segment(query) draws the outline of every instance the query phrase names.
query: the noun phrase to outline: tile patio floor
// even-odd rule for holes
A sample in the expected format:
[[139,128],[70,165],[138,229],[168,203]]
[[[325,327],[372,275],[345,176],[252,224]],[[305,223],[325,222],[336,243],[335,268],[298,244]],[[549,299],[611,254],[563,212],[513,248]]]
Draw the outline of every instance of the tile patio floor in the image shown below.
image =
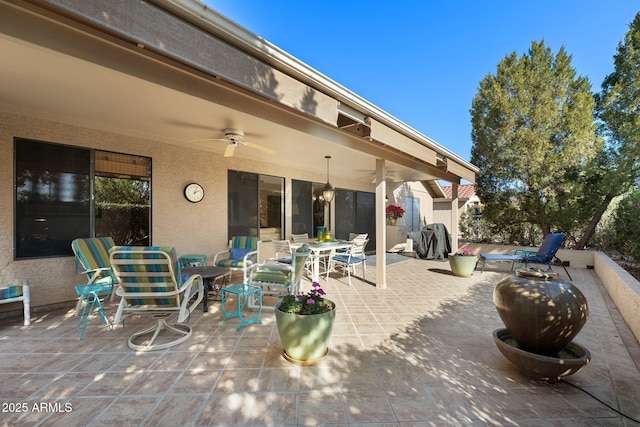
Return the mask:
[[[326,426],[439,426],[443,425],[560,426],[637,426],[575,387],[563,382],[552,384],[533,381],[520,374],[500,353],[492,340],[492,331],[503,326],[492,304],[493,286],[507,271],[486,271],[467,278],[451,277],[447,263],[409,259],[388,266],[388,288],[383,290],[355,279],[351,288],[344,279],[335,277],[321,283],[338,308],[331,352],[317,367],[296,367],[283,360],[273,313],[263,311],[263,325],[253,325],[238,333],[235,318],[221,324],[220,302],[212,302],[206,315],[199,308],[191,318],[194,334],[186,343],[164,351],[137,354],[126,346],[128,335],[150,323],[142,318],[130,318],[124,330],[118,325],[110,335],[99,319],[93,318],[81,342],[72,309],[33,315],[31,327],[23,327],[19,319],[1,322],[0,329],[0,425],[5,426]],[[587,297],[592,315],[575,341],[591,350],[592,362],[580,372],[566,379],[634,418],[640,418],[640,347],[626,326],[592,270],[571,270],[574,282]],[[375,268],[369,268],[367,278],[374,279]]]

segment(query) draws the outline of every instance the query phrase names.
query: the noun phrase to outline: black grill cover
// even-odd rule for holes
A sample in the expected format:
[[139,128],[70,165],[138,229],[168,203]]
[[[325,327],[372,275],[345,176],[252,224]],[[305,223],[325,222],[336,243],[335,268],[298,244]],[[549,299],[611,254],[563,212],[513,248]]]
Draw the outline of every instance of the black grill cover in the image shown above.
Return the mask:
[[418,256],[423,259],[446,259],[451,251],[451,237],[445,225],[440,223],[429,224],[422,228],[419,240],[417,244],[416,252]]

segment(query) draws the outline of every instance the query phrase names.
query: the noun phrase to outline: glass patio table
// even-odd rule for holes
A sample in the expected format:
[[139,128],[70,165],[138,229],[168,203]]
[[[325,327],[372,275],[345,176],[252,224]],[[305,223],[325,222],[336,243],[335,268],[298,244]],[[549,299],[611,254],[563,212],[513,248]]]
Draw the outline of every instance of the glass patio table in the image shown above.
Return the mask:
[[[313,282],[319,282],[320,272],[320,258],[324,256],[332,256],[335,251],[339,249],[346,249],[352,247],[352,242],[344,240],[336,240],[329,242],[324,242],[312,241],[306,242],[311,252],[312,268],[312,278]],[[291,243],[292,249],[296,249],[306,243]]]

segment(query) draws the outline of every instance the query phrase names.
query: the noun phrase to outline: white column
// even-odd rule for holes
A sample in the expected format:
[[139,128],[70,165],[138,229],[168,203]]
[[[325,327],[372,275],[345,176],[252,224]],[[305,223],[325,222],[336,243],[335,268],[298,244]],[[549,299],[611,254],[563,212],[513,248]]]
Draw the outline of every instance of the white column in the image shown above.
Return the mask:
[[459,202],[458,201],[458,183],[452,183],[452,190],[451,213],[451,229],[450,231],[452,239],[452,252],[456,252],[458,249],[459,222],[458,209]]
[[385,200],[386,196],[386,165],[384,159],[376,159],[376,205],[375,209],[376,213],[376,220],[375,224],[376,234],[376,286],[382,288],[386,288],[386,264],[385,260],[386,256],[386,213],[385,215],[386,204]]

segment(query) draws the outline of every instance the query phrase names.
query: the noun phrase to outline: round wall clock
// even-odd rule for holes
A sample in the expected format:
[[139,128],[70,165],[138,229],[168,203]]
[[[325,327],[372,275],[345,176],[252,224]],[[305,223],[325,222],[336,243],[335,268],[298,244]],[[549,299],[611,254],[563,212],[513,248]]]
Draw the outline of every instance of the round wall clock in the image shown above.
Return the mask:
[[187,200],[193,203],[200,202],[204,197],[204,191],[201,185],[194,183],[190,183],[185,186],[184,191],[184,195]]

